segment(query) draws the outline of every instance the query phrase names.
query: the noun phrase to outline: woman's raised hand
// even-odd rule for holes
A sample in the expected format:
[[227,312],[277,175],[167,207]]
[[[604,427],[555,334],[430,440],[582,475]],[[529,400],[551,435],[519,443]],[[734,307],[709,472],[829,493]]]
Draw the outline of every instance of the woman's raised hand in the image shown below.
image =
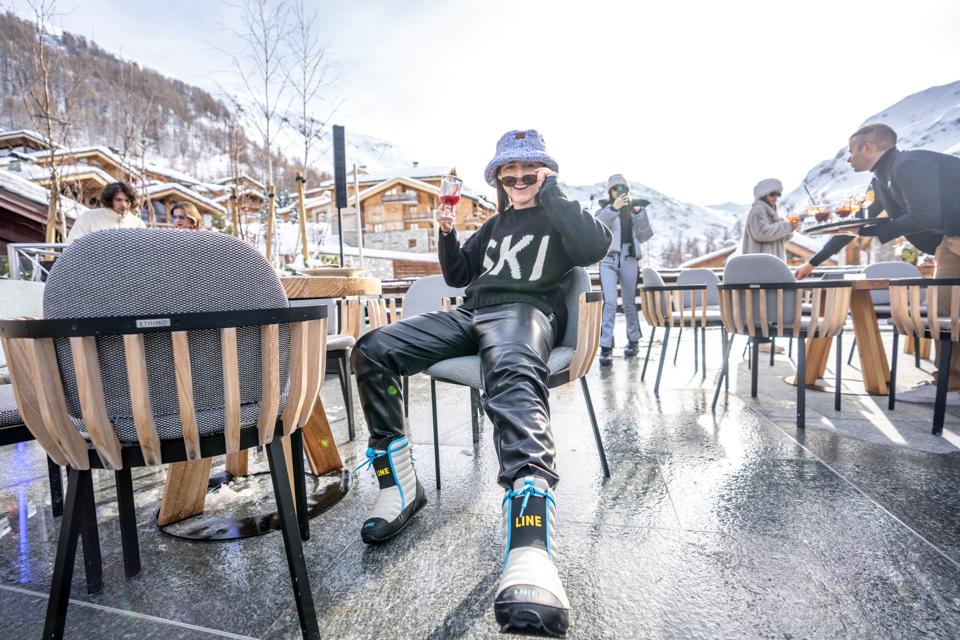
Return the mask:
[[436,210],[435,217],[441,231],[445,234],[449,233],[454,227],[456,215],[453,209],[450,205],[442,205]]
[[612,205],[612,209],[618,210],[627,205],[630,204],[631,200],[630,195],[627,193],[619,196],[615,199]]
[[538,167],[536,170],[536,174],[538,178],[536,185],[538,189],[541,187],[546,179],[551,176],[558,176],[557,172],[554,171],[547,167]]

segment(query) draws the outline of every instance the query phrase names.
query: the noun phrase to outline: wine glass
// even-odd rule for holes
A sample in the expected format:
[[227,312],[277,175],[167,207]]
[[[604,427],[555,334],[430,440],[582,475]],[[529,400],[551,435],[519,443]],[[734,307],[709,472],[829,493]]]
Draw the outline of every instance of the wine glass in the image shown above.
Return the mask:
[[439,199],[441,204],[440,213],[441,218],[450,219],[455,219],[455,215],[454,207],[460,200],[463,181],[457,177],[452,175],[447,175],[442,178],[439,190]]

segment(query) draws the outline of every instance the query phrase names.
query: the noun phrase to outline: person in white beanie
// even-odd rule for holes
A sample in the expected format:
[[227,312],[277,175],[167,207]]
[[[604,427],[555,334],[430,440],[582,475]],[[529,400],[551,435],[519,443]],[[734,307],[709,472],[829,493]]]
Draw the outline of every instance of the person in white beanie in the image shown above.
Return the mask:
[[770,254],[786,261],[785,244],[800,224],[783,219],[778,212],[777,203],[782,194],[783,188],[782,183],[776,179],[766,179],[759,182],[753,190],[755,200],[747,216],[741,247],[742,254]]

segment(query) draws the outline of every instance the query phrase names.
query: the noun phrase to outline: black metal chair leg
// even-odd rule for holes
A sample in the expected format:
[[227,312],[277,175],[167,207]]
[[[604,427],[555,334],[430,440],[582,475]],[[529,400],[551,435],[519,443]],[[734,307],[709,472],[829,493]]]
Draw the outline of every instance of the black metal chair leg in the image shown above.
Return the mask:
[[[667,348],[663,348],[661,351],[656,379],[654,389],[654,395],[659,395],[659,388],[664,364],[667,351]],[[670,326],[664,328],[665,333],[662,344],[666,347],[669,343]]]
[[836,336],[836,359],[835,386],[835,411],[840,411],[841,407],[842,361],[842,332]]
[[316,612],[297,522],[281,440],[276,436],[266,447],[267,454],[284,544],[303,638],[311,640],[319,640],[320,634]]
[[83,516],[80,534],[83,547],[84,562],[88,594],[98,594],[103,590],[102,561],[98,528],[97,524],[95,500],[92,484],[92,474],[88,473],[85,480],[81,478],[81,482],[89,485],[84,491],[84,495],[80,506]]
[[141,565],[136,516],[131,470],[128,466],[115,472],[115,477],[122,548],[125,577],[129,579],[137,575],[141,569]]
[[806,388],[805,379],[805,370],[806,366],[805,355],[805,337],[801,335],[797,337],[797,343],[798,361],[796,378],[797,394],[797,405],[796,409],[797,423],[797,428],[805,428],[805,392]]
[[918,337],[914,337],[914,352],[915,368],[921,368],[921,339]]
[[712,411],[716,412],[716,407],[721,390],[721,385],[727,384],[728,372],[728,364],[729,356],[733,342],[732,336],[728,336],[725,328],[721,328],[721,332],[723,345],[723,359],[716,383],[712,405]]
[[751,353],[750,361],[751,363],[751,397],[756,398],[758,394],[758,382],[759,348],[758,338],[754,337],[749,338]]
[[409,376],[404,375],[402,378],[402,390],[403,394],[404,414],[405,417],[409,417]]
[[937,381],[936,400],[934,408],[933,435],[942,435],[945,414],[947,388],[949,383],[950,366],[952,347],[952,342],[949,340],[940,340],[940,346],[939,363],[937,375]]
[[651,332],[650,337],[648,342],[648,346],[641,374],[641,381],[644,381],[646,371],[652,348],[656,331],[656,327],[651,327]]
[[794,342],[792,338],[788,338],[788,358],[792,359],[793,355],[793,342]]
[[581,376],[580,380],[582,393],[587,407],[593,430],[598,453],[605,478],[610,478],[611,476],[601,436],[586,378]]
[[48,472],[50,489],[52,514],[55,518],[61,516],[63,512],[63,492],[61,467],[48,457],[47,458]]
[[[678,331],[677,337],[677,341],[673,358],[673,363],[675,367],[677,363],[679,349],[680,347],[680,343],[682,335],[682,331],[683,327],[681,326]],[[668,344],[665,340],[664,342],[665,345]]]
[[[699,369],[699,347],[698,332],[698,328],[695,324],[693,328],[693,332],[694,360],[694,373],[697,373]],[[678,347],[679,345],[679,336],[678,338]]]
[[479,397],[480,393],[478,389],[471,387],[470,392],[471,398],[470,405],[472,425],[472,436],[474,445],[480,441],[480,416],[478,409],[480,402]]
[[899,334],[894,330],[893,336],[892,359],[890,368],[891,378],[889,386],[888,401],[888,410],[895,410],[896,393],[896,376],[897,370]]
[[727,334],[726,330],[724,327],[722,330],[727,346],[726,347],[723,366],[723,372],[724,392],[729,394],[729,354],[732,348],[733,340],[735,334]]
[[349,441],[354,441],[356,435],[352,397],[351,370],[350,359],[346,351],[344,357],[337,360],[338,376],[344,401],[347,420],[348,434]]
[[852,361],[857,345],[856,337],[854,336],[851,346],[849,354],[847,360],[847,364],[850,365]]
[[705,382],[706,378],[707,369],[706,360],[706,328],[702,326],[700,330],[701,340],[701,382]]
[[84,514],[83,503],[88,492],[92,495],[91,471],[80,471],[68,467],[68,483],[56,554],[43,634],[43,639],[58,640],[63,637],[66,616],[71,588],[78,539],[84,522]]
[[771,337],[770,340],[770,354],[769,365],[773,367],[775,363],[775,359],[776,345],[775,338]]
[[432,417],[434,446],[435,462],[436,488],[439,491],[441,487],[440,467],[439,444],[436,388],[436,383],[435,379],[431,378],[431,395]]
[[294,494],[297,517],[301,540],[309,540],[310,536],[309,508],[306,489],[303,441],[302,430],[296,430],[290,437],[292,472],[294,480]]

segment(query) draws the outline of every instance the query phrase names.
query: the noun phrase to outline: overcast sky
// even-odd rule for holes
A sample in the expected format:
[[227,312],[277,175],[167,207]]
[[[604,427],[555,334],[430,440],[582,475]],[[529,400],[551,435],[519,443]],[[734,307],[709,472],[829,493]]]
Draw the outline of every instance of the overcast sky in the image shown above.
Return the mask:
[[[599,182],[615,171],[674,197],[702,204],[750,201],[752,186],[763,177],[779,177],[792,189],[815,163],[835,153],[863,120],[911,93],[960,79],[960,2],[953,0],[662,1],[652,2],[502,0],[429,2],[425,0],[308,0],[322,15],[322,30],[341,79],[331,96],[346,100],[337,120],[351,131],[371,134],[402,146],[425,164],[456,164],[466,181],[478,187],[499,135],[512,128],[536,128],[544,134],[549,151],[560,163],[561,180],[576,184]],[[213,90],[229,65],[218,47],[236,48],[228,27],[237,25],[236,10],[217,0],[60,0],[62,28],[93,38],[102,46],[187,82]],[[25,0],[12,0],[12,7],[24,14]]]

